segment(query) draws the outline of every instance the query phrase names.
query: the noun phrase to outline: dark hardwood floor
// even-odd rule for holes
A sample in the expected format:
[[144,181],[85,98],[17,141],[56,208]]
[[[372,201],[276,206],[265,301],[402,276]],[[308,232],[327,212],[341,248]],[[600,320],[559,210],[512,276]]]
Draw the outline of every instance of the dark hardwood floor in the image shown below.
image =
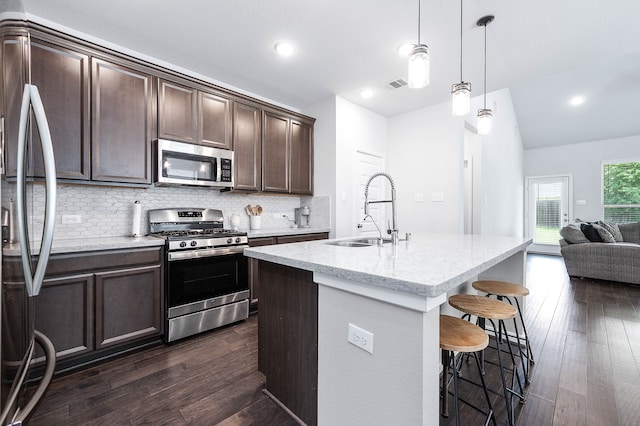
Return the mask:
[[[640,425],[640,286],[590,280],[568,279],[561,257],[529,255],[527,263],[527,284],[531,292],[526,301],[526,320],[536,361],[524,404],[515,403],[518,426],[556,425]],[[71,374],[55,378],[44,400],[30,420],[29,425],[135,425],[139,424],[198,425],[295,425],[286,413],[262,393],[264,376],[257,371],[257,316],[252,316],[247,321],[168,346],[156,347]],[[461,425],[481,424],[481,416],[463,405]],[[503,400],[494,396],[499,424],[506,424]],[[462,383],[461,393],[470,399],[482,393]],[[441,425],[454,424],[452,417],[441,420]]]

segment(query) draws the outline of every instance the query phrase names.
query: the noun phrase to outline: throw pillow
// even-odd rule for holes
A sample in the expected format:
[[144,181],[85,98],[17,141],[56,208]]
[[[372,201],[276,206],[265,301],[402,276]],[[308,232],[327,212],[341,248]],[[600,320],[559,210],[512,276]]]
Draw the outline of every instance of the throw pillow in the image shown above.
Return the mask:
[[579,224],[571,224],[564,227],[560,230],[560,236],[566,241],[571,244],[586,243],[590,241],[585,237],[585,234],[581,230]]
[[610,222],[597,221],[596,223],[604,228],[611,233],[611,234],[615,240],[615,242],[621,242],[623,241],[623,237],[618,225],[618,224]]
[[603,243],[616,243],[615,239],[611,233],[606,229],[602,226],[596,223],[592,224],[592,226],[597,232],[601,239]]
[[581,223],[580,228],[583,233],[587,239],[591,242],[602,242],[602,238],[600,236],[598,232],[594,227],[593,224]]

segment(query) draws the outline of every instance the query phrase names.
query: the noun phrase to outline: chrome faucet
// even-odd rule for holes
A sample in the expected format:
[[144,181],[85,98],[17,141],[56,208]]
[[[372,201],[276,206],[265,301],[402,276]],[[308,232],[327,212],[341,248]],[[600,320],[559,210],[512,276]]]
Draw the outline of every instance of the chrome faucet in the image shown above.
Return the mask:
[[[399,231],[397,226],[396,203],[396,195],[394,182],[390,175],[386,173],[380,172],[372,175],[366,183],[364,195],[365,197],[364,206],[365,220],[369,215],[369,204],[378,203],[392,203],[392,226],[387,231],[391,236],[393,246],[398,244],[398,235]],[[391,187],[391,200],[384,200],[368,201],[368,192],[371,181],[378,176],[384,176],[389,180]]]
[[[369,217],[375,226],[379,234],[379,236],[377,240],[378,246],[382,246],[383,244],[383,240],[382,233],[380,229],[374,219],[370,214],[366,214],[362,222],[365,222]],[[357,227],[360,229],[363,227],[363,223],[358,223]]]

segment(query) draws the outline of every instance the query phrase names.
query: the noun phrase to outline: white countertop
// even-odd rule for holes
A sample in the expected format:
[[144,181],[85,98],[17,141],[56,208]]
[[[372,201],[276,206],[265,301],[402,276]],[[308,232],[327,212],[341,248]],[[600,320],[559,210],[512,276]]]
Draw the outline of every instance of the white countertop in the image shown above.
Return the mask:
[[[130,249],[157,246],[163,246],[165,242],[161,238],[146,236],[141,237],[112,237],[98,238],[92,237],[86,238],[54,240],[52,246],[52,254],[92,251],[120,249]],[[17,242],[12,244],[5,244],[2,249],[5,256],[20,256],[20,247]],[[32,255],[38,254],[40,247],[32,242],[31,245]]]
[[525,238],[450,234],[423,233],[412,235],[411,241],[401,241],[395,247],[388,242],[382,246],[356,247],[344,247],[327,244],[328,240],[316,241],[248,248],[244,250],[245,255],[257,259],[333,276],[342,279],[420,296],[436,297],[476,276],[481,272],[520,251],[524,251],[532,241]]

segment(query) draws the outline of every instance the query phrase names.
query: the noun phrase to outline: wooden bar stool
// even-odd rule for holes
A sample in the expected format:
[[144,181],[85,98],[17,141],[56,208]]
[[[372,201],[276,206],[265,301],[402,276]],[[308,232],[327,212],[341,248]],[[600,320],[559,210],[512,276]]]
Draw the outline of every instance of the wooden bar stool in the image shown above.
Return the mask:
[[[442,404],[441,413],[444,417],[448,417],[448,397],[449,371],[451,367],[454,384],[454,402],[456,418],[456,425],[460,425],[459,401],[461,401],[487,416],[485,423],[486,426],[491,418],[496,426],[496,421],[477,352],[487,348],[489,341],[487,333],[479,327],[459,318],[440,314],[440,348],[442,352],[443,373],[442,380]],[[486,412],[469,402],[462,400],[459,396],[459,380],[455,357],[455,352],[472,354],[475,359],[489,411]]]
[[[515,302],[515,306],[517,310],[524,334],[524,345],[520,345],[519,338],[518,343],[521,349],[521,355],[522,363],[525,379],[527,383],[531,383],[530,369],[534,362],[534,358],[519,302],[517,297],[524,297],[528,295],[529,291],[526,287],[509,282],[490,280],[480,280],[472,283],[473,288],[477,290],[485,293],[489,296],[496,296],[498,300],[506,300],[509,304],[514,305],[512,298]],[[519,337],[517,322],[514,320],[515,333]]]
[[[504,397],[507,410],[508,420],[510,426],[514,426],[514,413],[512,397],[517,395],[523,403],[524,401],[523,390],[521,382],[516,370],[516,362],[511,345],[507,342],[507,347],[512,363],[512,369],[505,366],[502,360],[502,355],[501,340],[499,336],[499,331],[501,327],[505,329],[504,320],[514,319],[516,315],[516,308],[505,302],[482,296],[467,294],[458,294],[449,297],[449,304],[456,309],[468,315],[478,317],[480,327],[484,329],[485,319],[491,323],[496,341],[498,362],[502,384],[502,393]],[[512,374],[511,387],[507,387],[507,382],[506,375],[509,370]],[[514,390],[516,379],[519,387],[519,392]],[[496,326],[496,320],[499,324]]]

